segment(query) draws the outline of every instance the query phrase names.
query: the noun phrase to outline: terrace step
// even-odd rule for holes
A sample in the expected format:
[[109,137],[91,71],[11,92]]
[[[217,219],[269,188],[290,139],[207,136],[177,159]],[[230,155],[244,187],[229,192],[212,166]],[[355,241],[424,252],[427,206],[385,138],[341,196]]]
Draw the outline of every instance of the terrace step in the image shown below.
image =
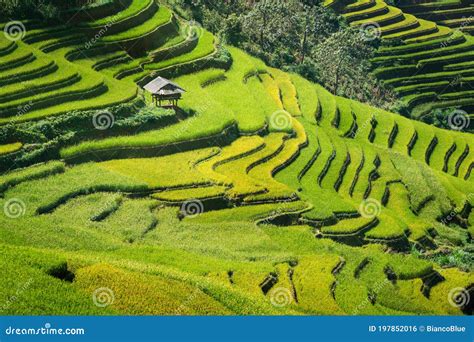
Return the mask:
[[102,37],[116,34],[126,31],[132,27],[138,27],[154,16],[158,9],[158,3],[154,0],[144,0],[146,1],[131,0],[129,6],[124,8],[121,12],[105,18],[102,18],[94,22],[86,22],[81,25],[86,33],[91,36],[98,35]]
[[401,39],[406,40],[418,38],[427,36],[438,33],[438,26],[434,23],[422,20],[417,20],[418,25],[411,24],[408,30],[400,31],[396,33],[391,33],[383,37],[389,39]]
[[344,14],[366,10],[376,5],[376,1],[374,0],[360,0],[346,6],[343,11]]
[[385,3],[385,2],[380,0],[376,0],[375,5],[365,9],[344,14],[342,15],[350,22],[355,21],[368,20],[374,17],[386,14],[389,12],[389,7]]
[[[385,27],[399,23],[405,20],[404,14],[401,10],[394,8],[390,8],[389,12],[385,14],[378,16],[372,17],[370,18],[371,22],[373,22],[377,23],[380,27],[385,28]],[[367,19],[363,19],[365,20],[359,20],[350,22],[351,26],[357,26],[362,25],[367,23]]]

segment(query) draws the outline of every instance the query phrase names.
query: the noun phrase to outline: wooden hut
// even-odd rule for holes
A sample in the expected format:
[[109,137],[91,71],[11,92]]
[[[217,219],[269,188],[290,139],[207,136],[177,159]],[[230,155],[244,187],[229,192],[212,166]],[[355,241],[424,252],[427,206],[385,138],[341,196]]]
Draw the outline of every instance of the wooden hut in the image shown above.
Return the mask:
[[[158,77],[153,80],[144,86],[144,89],[152,94],[153,101],[157,106],[166,108],[169,107],[174,108],[178,107],[178,102],[181,98],[185,90],[175,83],[169,80],[162,77]],[[167,102],[167,105],[163,105],[163,102]]]

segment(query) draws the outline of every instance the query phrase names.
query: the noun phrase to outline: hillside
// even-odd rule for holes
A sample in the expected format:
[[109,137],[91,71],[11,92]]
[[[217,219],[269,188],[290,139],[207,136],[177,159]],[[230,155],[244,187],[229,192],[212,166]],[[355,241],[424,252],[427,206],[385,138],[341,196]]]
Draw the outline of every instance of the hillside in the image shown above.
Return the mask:
[[[0,203],[5,215],[0,215],[1,297],[7,299],[1,314],[193,315],[262,314],[398,315],[405,314],[449,315],[472,314],[472,305],[465,300],[473,290],[472,253],[474,190],[474,140],[471,133],[441,129],[335,95],[295,74],[275,69],[237,48],[220,44],[217,38],[194,22],[186,22],[154,0],[130,0],[123,6],[97,6],[59,28],[25,21],[24,36],[0,35]],[[400,35],[408,44],[387,50],[377,60],[382,75],[391,59],[409,60],[407,68],[425,59],[426,46],[450,39],[444,62],[425,60],[437,67],[405,79],[399,69],[386,78],[405,87],[438,81],[439,67],[451,69],[470,53],[471,36],[425,22],[386,5],[383,1],[362,1],[348,6],[344,15],[356,25],[365,19],[392,14],[398,18],[385,23],[387,39]],[[157,75],[170,78],[186,90],[178,111],[151,108],[151,98],[141,87]],[[445,106],[451,95],[471,107],[472,93],[455,87],[435,106]],[[414,99],[419,108],[433,103]],[[429,97],[407,91],[407,97]],[[460,254],[468,262],[456,263]],[[0,26],[8,31],[7,21]]]
[[382,0],[341,0],[334,2],[338,5],[337,10],[353,25],[366,32],[368,40],[380,35],[384,40],[393,44],[380,49],[377,57],[373,60],[377,77],[387,85],[393,87],[395,91],[404,101],[413,118],[420,120],[429,120],[434,109],[461,110],[463,115],[452,115],[458,119],[449,121],[450,126],[473,130],[474,97],[473,90],[474,62],[472,30],[473,22],[472,15],[474,7],[466,1],[407,1],[403,0],[397,1],[398,7],[391,6]]

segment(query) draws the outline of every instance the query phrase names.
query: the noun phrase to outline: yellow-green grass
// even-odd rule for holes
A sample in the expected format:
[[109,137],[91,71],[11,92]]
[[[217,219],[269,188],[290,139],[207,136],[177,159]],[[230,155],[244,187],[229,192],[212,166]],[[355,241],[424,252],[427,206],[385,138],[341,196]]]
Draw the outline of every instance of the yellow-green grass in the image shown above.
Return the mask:
[[220,197],[224,196],[227,189],[227,187],[221,186],[210,186],[204,187],[196,187],[183,189],[171,190],[164,191],[157,193],[153,194],[152,197],[161,201],[170,202],[185,202],[191,199],[197,199],[195,200],[213,198]]
[[331,294],[331,287],[336,280],[335,276],[331,273],[340,262],[340,257],[333,255],[321,255],[316,257],[306,257],[299,260],[298,266],[294,269],[293,280],[298,297],[298,304],[305,309],[314,314],[322,314],[333,315],[344,314]]
[[[62,72],[74,71],[81,75],[81,81],[76,84],[62,90],[62,93],[57,91],[43,94],[36,95],[18,100],[12,101],[8,104],[10,107],[25,104],[29,104],[26,110],[22,110],[20,115],[12,117],[0,119],[0,124],[12,122],[22,122],[54,115],[58,115],[73,110],[81,110],[105,108],[111,105],[128,101],[136,97],[138,90],[134,87],[103,76],[98,73],[78,64],[69,62],[64,59],[64,55],[70,49],[64,48],[48,54]],[[34,104],[40,100],[47,101],[44,108],[35,109]],[[103,89],[99,92],[93,91],[94,85],[100,86],[99,82],[103,79]],[[44,54],[36,50],[25,46],[25,48],[34,51],[43,57]],[[65,95],[63,102],[61,100],[61,94]],[[79,95],[83,96],[82,100]],[[70,97],[74,95],[74,99]]]
[[395,21],[401,22],[404,20],[403,13],[400,9],[392,7],[388,7],[389,11],[386,13],[366,19],[353,21],[350,24],[353,26],[358,26],[366,23],[369,21],[378,23],[382,27],[381,31],[384,32],[390,28],[394,24],[389,24]]
[[394,33],[390,33],[384,36],[385,39],[411,39],[429,34],[436,33],[438,29],[437,25],[433,22],[422,20],[410,15],[405,15],[406,21],[407,30],[400,32]]
[[[469,51],[472,47],[474,43],[474,39],[470,37],[466,37],[464,42],[455,45],[449,46],[439,49],[439,45],[427,50],[423,51],[418,51],[413,53],[399,54],[395,54],[397,50],[393,49],[393,54],[389,56],[381,56],[377,57],[372,60],[375,63],[380,63],[386,61],[390,61],[394,59],[408,63],[422,59],[425,57],[432,57],[434,52],[436,53],[436,56],[448,55],[448,54],[465,51]],[[407,46],[413,45],[412,43]]]
[[[36,213],[48,212],[56,208],[70,198],[86,194],[91,192],[112,191],[122,191],[138,192],[147,190],[147,185],[143,182],[134,179],[121,174],[109,171],[97,165],[91,164],[85,164],[69,169],[63,173],[55,174],[49,177],[22,183],[5,192],[5,202],[12,198],[20,198],[27,206],[26,215],[30,216]],[[46,188],[51,189],[46,193],[40,190]]]
[[116,311],[108,309],[100,310],[91,300],[91,294],[72,288],[70,284],[49,274],[65,268],[66,260],[53,252],[40,253],[32,249],[13,247],[2,244],[0,248],[3,257],[0,262],[3,271],[1,280],[0,293],[5,300],[0,311],[1,315],[33,315],[54,314],[58,315],[73,314],[81,315],[90,314],[111,314]]
[[197,77],[199,77],[199,81],[202,87],[205,87],[210,85],[216,82],[224,81],[226,80],[225,71],[218,69],[211,68],[198,74]]
[[215,51],[215,45],[214,47],[215,40],[214,36],[208,31],[203,31],[202,37],[199,37],[199,41],[197,45],[191,52],[184,54],[156,63],[147,63],[143,65],[146,70],[160,70],[172,66],[184,63],[205,57],[211,54]]
[[93,101],[85,99],[84,100],[78,99],[73,101],[51,106],[46,109],[32,110],[20,116],[0,119],[0,126],[9,123],[23,122],[46,117],[54,115],[58,115],[66,113],[72,110],[86,110],[107,108],[108,107],[133,100],[137,95],[137,90],[126,85],[116,82],[112,80],[106,79],[104,83],[108,91],[94,98]]
[[334,149],[333,152],[324,165],[323,170],[322,168],[318,177],[318,182],[322,188],[330,190],[337,190],[337,182],[343,179],[348,160],[348,154],[347,147],[342,139],[333,139],[332,144]]
[[[252,133],[265,127],[267,120],[278,108],[265,90],[262,84],[257,79],[251,78],[245,85],[242,81],[248,70],[265,67],[263,62],[249,56],[237,49],[229,48],[235,61],[229,71],[225,73],[227,80],[213,84],[205,88],[200,87],[199,77],[193,74],[180,77],[175,80],[188,91],[183,95],[182,106],[186,108],[192,108],[197,112],[195,116],[176,125],[159,130],[138,134],[132,137],[118,137],[95,141],[84,142],[62,150],[61,155],[67,158],[72,156],[91,152],[95,150],[107,150],[116,148],[120,146],[133,147],[159,146],[175,142],[189,140],[219,134],[227,127],[236,122],[242,132]],[[235,92],[236,87],[240,88],[239,92]],[[220,96],[211,96],[216,93]]]
[[[54,61],[47,57],[43,58],[37,59],[31,63],[17,68],[9,69],[3,73],[0,79],[0,83],[3,86],[12,85],[16,86],[21,83],[43,77],[49,75],[54,74],[54,72],[58,70],[58,66],[56,65]],[[22,81],[19,84],[18,81]]]
[[472,145],[472,141],[463,139],[463,137],[458,137],[455,142],[456,146],[456,148],[452,154],[450,156],[447,165],[447,173],[454,175],[458,161],[465,152],[467,147],[468,151],[470,149],[469,145],[473,146]]
[[282,133],[273,133],[263,140],[265,140],[265,147],[257,152],[222,165],[218,166],[215,171],[222,174],[232,182],[233,186],[229,191],[231,196],[237,196],[248,195],[261,192],[265,192],[269,190],[264,182],[251,176],[249,172],[251,169],[268,158],[272,157],[282,149],[284,145],[284,139],[286,138],[286,134]]
[[327,226],[322,227],[321,230],[323,234],[334,235],[342,235],[358,233],[360,231],[366,226],[373,222],[373,218],[359,217],[358,218],[348,219],[339,221],[335,225]]
[[[399,46],[388,46],[379,48],[378,53],[383,56],[388,55],[416,54],[421,52],[436,49],[440,47],[443,43],[448,46],[452,46],[446,43],[456,44],[466,42],[466,36],[461,33],[457,31],[453,31],[449,37],[435,38],[428,40],[424,42],[417,42],[406,43]],[[443,29],[442,27],[439,29]]]
[[246,199],[251,200],[273,199],[288,198],[294,197],[294,190],[289,189],[287,186],[275,180],[273,177],[276,171],[288,164],[298,155],[301,147],[308,142],[303,126],[294,118],[291,123],[296,135],[293,139],[286,140],[283,149],[275,156],[268,161],[253,168],[248,172],[249,176],[267,185],[268,193],[262,195],[250,196]]
[[[38,51],[35,51],[35,59],[26,64],[17,65],[17,66],[13,65],[13,66],[7,68],[1,69],[0,74],[0,78],[3,79],[13,75],[20,74],[28,70],[33,70],[38,68],[38,67],[46,65],[51,62],[52,59],[48,55]],[[25,46],[24,44],[20,43],[20,49],[26,51],[32,52],[30,48]],[[15,58],[15,53],[10,55]],[[2,57],[2,59],[6,57]]]
[[203,174],[206,178],[210,179],[217,184],[231,185],[232,183],[230,179],[221,173],[216,171],[217,167],[241,158],[265,148],[265,141],[259,136],[251,136],[249,137],[242,137],[237,139],[230,145],[225,147],[216,155],[197,164],[196,169]]
[[[147,148],[212,136],[232,125],[250,137],[229,136],[229,146],[201,149],[161,157],[112,160],[96,164],[86,164],[65,169],[63,165],[42,165],[5,175],[4,196],[0,201],[1,208],[11,199],[21,199],[26,205],[25,216],[15,219],[0,215],[0,243],[53,250],[65,267],[77,275],[69,288],[90,301],[91,292],[101,285],[113,289],[117,301],[101,314],[177,314],[241,314],[319,314],[328,312],[346,314],[382,314],[453,313],[443,306],[430,307],[388,282],[383,270],[389,265],[401,282],[413,283],[419,297],[420,279],[433,270],[433,264],[413,256],[384,252],[382,240],[401,237],[405,229],[410,229],[410,240],[415,241],[427,236],[427,229],[433,226],[446,236],[448,228],[439,223],[439,214],[461,209],[472,189],[471,183],[433,169],[425,164],[426,149],[434,136],[443,136],[431,157],[443,154],[452,139],[470,141],[467,135],[435,129],[358,103],[338,98],[298,76],[281,73],[277,79],[287,85],[286,100],[280,106],[275,96],[275,84],[265,84],[267,75],[254,76],[262,72],[272,72],[262,62],[231,47],[234,64],[228,72],[205,71],[180,77],[174,80],[187,90],[180,105],[191,115],[175,125],[144,133],[88,142],[62,151],[65,157],[105,149],[113,159],[113,148]],[[366,232],[368,246],[352,247],[326,239],[314,239],[314,228],[307,226],[272,226],[273,218],[303,217],[323,224],[322,230],[330,229],[322,220],[340,218],[333,226],[347,228],[341,213],[356,213],[366,191],[371,187],[370,196],[381,200],[388,185],[391,193],[378,218],[379,224]],[[180,217],[178,204],[192,198],[203,199],[225,196],[233,208],[218,210],[204,207],[204,213],[193,217]],[[275,287],[294,288],[293,301],[288,307],[277,309],[271,305],[271,293],[264,296],[259,285],[271,271],[280,278]],[[272,121],[272,114],[284,107],[288,111],[288,99],[299,106],[302,117],[292,118],[292,129],[282,132]],[[263,191],[260,195],[246,199],[274,201],[281,188],[284,194],[298,194],[299,201],[266,204],[240,203],[239,199],[249,191]],[[388,285],[374,304],[360,305],[367,300],[367,294],[377,290],[378,281]],[[187,304],[180,293],[197,291],[199,309]],[[83,303],[72,309],[64,305],[59,313],[75,312],[97,314]],[[36,274],[43,287],[56,289],[57,278]],[[450,286],[466,286],[465,278],[446,273]],[[417,161],[408,156],[408,144],[416,129],[420,136],[412,152]],[[436,196],[415,215],[411,209],[430,195]],[[78,59],[73,65],[81,75],[92,65]],[[104,80],[135,89],[131,82],[114,80],[104,71]],[[203,88],[201,83],[216,75],[226,78]],[[50,54],[61,62],[69,47]],[[399,129],[390,153],[387,149],[395,126]],[[343,257],[347,263],[340,271],[331,272]],[[42,303],[28,300],[33,312],[37,312]],[[358,125],[357,133],[347,135],[355,119]],[[149,295],[156,299],[156,305],[144,304]],[[439,288],[439,298],[447,295],[447,288]],[[135,296],[130,295],[129,284],[138,289]],[[368,178],[376,169],[380,178]],[[471,156],[461,164],[465,171]],[[61,301],[70,298],[60,290]],[[28,248],[27,253],[45,255]],[[372,128],[372,113],[378,125]],[[463,244],[464,230],[457,239]],[[272,174],[284,166],[274,180]],[[344,165],[349,152],[351,164]],[[382,164],[373,165],[377,155]],[[315,118],[320,112],[321,116],[317,127]],[[388,184],[398,178],[405,182]],[[333,126],[339,115],[338,130]],[[450,162],[461,159],[458,153]],[[20,260],[26,259],[20,254],[14,254]],[[319,147],[321,153],[312,161]],[[368,266],[360,266],[367,258]]]
[[132,0],[129,6],[122,10],[117,13],[110,16],[104,17],[94,21],[84,23],[89,27],[100,27],[111,23],[114,24],[120,23],[122,21],[131,17],[134,17],[147,7],[155,0],[148,0],[144,1],[136,0]]
[[283,107],[287,111],[294,116],[298,116],[301,115],[301,112],[298,101],[298,96],[297,91],[291,80],[290,75],[279,70],[275,69],[270,69],[270,72],[273,77],[279,88],[279,92]]
[[321,109],[320,104],[318,100],[317,92],[314,84],[300,76],[295,74],[290,74],[291,81],[296,88],[296,90],[298,97],[298,102],[303,116],[310,122],[315,122],[316,115],[318,114]]
[[366,9],[359,10],[344,14],[343,16],[349,21],[358,20],[358,18],[370,18],[379,14],[388,12],[388,7],[385,2],[380,0],[376,0],[374,5]]
[[[119,312],[136,315],[181,315],[200,314],[205,315],[218,314],[222,315],[233,313],[224,306],[200,290],[182,282],[157,276],[145,275],[135,272],[127,272],[105,264],[100,264],[84,268],[79,270],[75,284],[76,288],[87,293],[92,293],[98,288],[107,288],[113,291],[115,299],[111,307]],[[192,300],[188,299],[192,295]]]
[[6,144],[4,145],[0,145],[0,155],[3,155],[18,151],[22,148],[23,144],[19,142],[15,142],[17,143]]
[[29,105],[35,110],[35,104],[43,101],[59,99],[55,103],[60,103],[61,97],[65,97],[75,99],[88,98],[87,94],[89,91],[93,91],[100,88],[104,85],[104,78],[98,77],[91,72],[88,73],[82,72],[83,77],[75,83],[60,90],[56,90],[44,93],[33,92],[33,95],[23,97],[23,98],[5,102],[0,107],[1,116],[5,117],[17,115],[19,107]]
[[197,150],[156,158],[127,159],[112,160],[97,164],[99,167],[112,172],[118,174],[134,179],[140,182],[145,182],[151,188],[165,188],[209,183],[209,179],[200,175],[200,174],[193,166],[200,160],[208,158],[217,152],[217,150],[210,148],[209,149]]
[[2,94],[1,98],[5,100],[15,98],[27,98],[32,95],[46,92],[49,90],[56,90],[73,84],[80,81],[80,75],[73,69],[71,70],[65,70],[59,75],[55,73],[51,74],[44,77],[12,84],[3,87],[4,91]]
[[32,52],[32,51],[23,44],[20,44],[17,49],[15,49],[12,53],[2,56],[2,60],[0,62],[0,70],[5,70],[10,69],[17,66],[24,65],[35,60],[36,56]]
[[398,227],[401,227],[410,231],[410,240],[416,241],[428,234],[428,229],[432,228],[433,220],[421,219],[415,215],[413,213],[407,200],[409,193],[402,183],[394,183],[389,186],[390,192],[390,197],[388,202],[383,210],[390,210],[389,214],[399,222]]
[[241,221],[246,222],[253,222],[260,219],[260,220],[272,217],[276,215],[282,215],[286,213],[293,213],[301,211],[308,208],[307,204],[301,201],[297,201],[295,202],[285,202],[272,204],[248,205],[234,208],[215,211],[211,211],[205,212],[194,218],[186,218],[191,223],[204,223],[208,224],[226,222],[237,222]]
[[279,88],[278,84],[272,75],[268,73],[264,74],[258,76],[261,80],[263,85],[264,85],[265,89],[270,95],[274,101],[275,101],[279,108],[284,109],[283,105],[280,92],[280,88]]
[[167,8],[161,5],[152,17],[140,25],[128,29],[128,30],[114,34],[105,36],[102,39],[102,41],[107,43],[116,42],[135,39],[139,38],[153,31],[159,27],[165,24],[171,20],[173,15],[171,11]]
[[363,167],[365,163],[365,157],[362,148],[356,144],[350,141],[346,142],[348,151],[350,158],[350,163],[347,169],[345,176],[340,185],[338,192],[343,196],[352,196],[353,189],[357,183],[361,167]]
[[65,165],[61,162],[54,161],[48,163],[36,165],[28,168],[20,169],[8,172],[0,176],[0,188],[2,192],[9,187],[15,186],[21,183],[32,180],[41,178],[58,173],[61,173],[65,171]]
[[447,27],[441,26],[437,26],[438,30],[439,31],[428,34],[422,35],[418,37],[406,39],[405,40],[406,43],[418,43],[429,42],[430,40],[439,39],[443,39],[449,37],[452,33],[453,35],[453,30]]

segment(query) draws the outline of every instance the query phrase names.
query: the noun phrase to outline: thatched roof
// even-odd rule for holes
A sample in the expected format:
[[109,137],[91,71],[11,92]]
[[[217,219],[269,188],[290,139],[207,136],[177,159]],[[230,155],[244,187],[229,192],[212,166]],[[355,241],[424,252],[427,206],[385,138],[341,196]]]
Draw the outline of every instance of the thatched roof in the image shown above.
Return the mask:
[[153,94],[162,95],[166,95],[181,94],[185,92],[185,90],[175,83],[169,80],[162,77],[158,77],[153,80],[144,86],[144,89],[148,91]]

